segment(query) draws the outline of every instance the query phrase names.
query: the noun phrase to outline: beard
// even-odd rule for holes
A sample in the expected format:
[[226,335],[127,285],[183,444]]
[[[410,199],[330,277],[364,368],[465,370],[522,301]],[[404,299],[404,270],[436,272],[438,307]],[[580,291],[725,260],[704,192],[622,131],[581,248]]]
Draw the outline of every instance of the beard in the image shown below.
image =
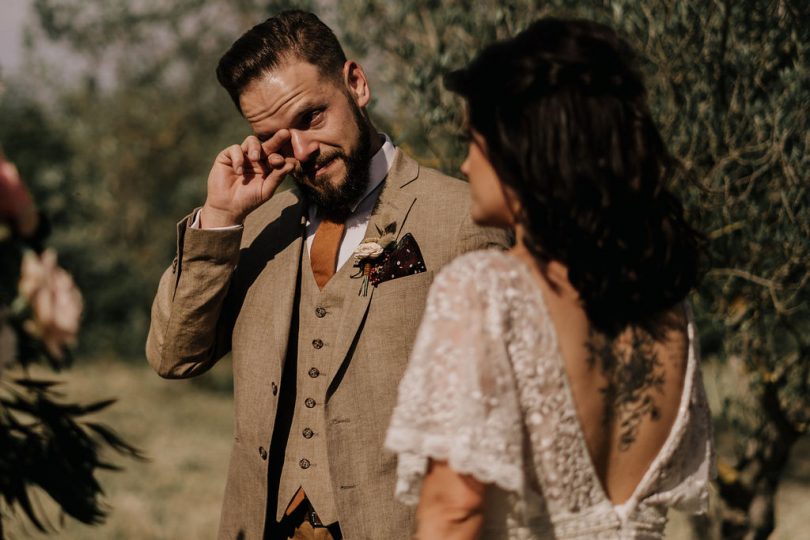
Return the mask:
[[[351,107],[358,134],[354,151],[348,154],[340,150],[335,150],[319,155],[309,167],[298,166],[293,175],[298,185],[310,203],[314,203],[324,217],[336,221],[344,221],[360,198],[366,191],[370,182],[369,171],[371,152],[370,128],[359,107],[348,95],[347,99]],[[335,183],[327,180],[319,183],[311,183],[303,180],[319,168],[337,159],[342,160],[345,166],[346,174],[340,181]]]

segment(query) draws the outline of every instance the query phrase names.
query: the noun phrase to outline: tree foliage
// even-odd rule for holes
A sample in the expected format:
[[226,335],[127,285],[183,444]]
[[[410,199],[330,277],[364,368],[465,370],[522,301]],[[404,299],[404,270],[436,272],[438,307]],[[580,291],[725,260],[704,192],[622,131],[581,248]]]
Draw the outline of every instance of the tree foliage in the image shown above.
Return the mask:
[[[268,3],[255,0],[224,1],[184,0],[168,3],[155,0],[136,2],[86,2],[79,0],[35,0],[35,23],[28,28],[28,42],[33,45],[47,43],[58,48],[78,75],[79,83],[65,84],[63,71],[34,52],[39,61],[36,81],[29,78],[9,84],[6,112],[28,108],[46,117],[55,134],[44,137],[59,148],[47,170],[25,157],[40,151],[35,136],[26,137],[23,145],[13,143],[28,122],[20,115],[0,127],[0,140],[10,158],[16,161],[36,190],[47,192],[55,214],[53,242],[86,294],[86,336],[81,345],[88,352],[112,351],[125,356],[141,356],[148,326],[151,301],[162,268],[171,260],[174,249],[174,223],[204,201],[207,175],[216,153],[225,146],[241,141],[250,131],[217,83],[214,70],[219,57],[240,33],[268,16]],[[33,86],[52,89],[38,93],[14,90]],[[283,1],[272,8],[288,7]]]
[[394,119],[397,137],[425,160],[453,173],[465,154],[457,135],[462,122],[460,104],[441,87],[441,74],[465,64],[481,47],[500,37],[512,35],[542,15],[589,17],[619,29],[642,55],[652,109],[670,146],[698,183],[677,186],[691,217],[710,237],[710,269],[700,289],[693,295],[705,356],[736,374],[741,386],[721,387],[722,410],[718,410],[718,439],[735,441],[720,448],[718,485],[724,504],[715,519],[715,528],[726,538],[765,538],[774,528],[774,495],[794,442],[808,430],[810,395],[808,266],[810,241],[808,133],[810,14],[801,1],[750,0],[746,2],[703,0],[688,2],[611,0],[595,1],[407,1],[356,1],[341,2],[341,25],[347,42],[385,71],[384,82],[398,91]]

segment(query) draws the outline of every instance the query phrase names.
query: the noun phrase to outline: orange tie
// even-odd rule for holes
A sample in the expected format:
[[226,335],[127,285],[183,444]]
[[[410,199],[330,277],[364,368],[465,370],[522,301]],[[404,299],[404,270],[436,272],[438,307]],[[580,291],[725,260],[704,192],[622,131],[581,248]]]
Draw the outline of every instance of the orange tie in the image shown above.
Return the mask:
[[312,270],[316,283],[321,290],[334,274],[336,270],[338,254],[341,241],[345,228],[345,223],[332,221],[328,219],[323,219],[318,226],[310,251],[310,257]]

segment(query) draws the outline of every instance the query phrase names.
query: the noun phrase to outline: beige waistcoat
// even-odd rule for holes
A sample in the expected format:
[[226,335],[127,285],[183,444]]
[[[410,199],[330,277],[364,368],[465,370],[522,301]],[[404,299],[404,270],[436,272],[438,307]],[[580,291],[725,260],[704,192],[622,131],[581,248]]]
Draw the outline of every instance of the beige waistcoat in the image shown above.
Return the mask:
[[329,467],[326,431],[326,408],[328,383],[341,361],[332,356],[343,311],[344,300],[347,295],[358,295],[358,280],[350,277],[356,270],[351,259],[344,264],[321,291],[314,280],[308,250],[304,247],[301,259],[300,296],[298,308],[298,330],[297,359],[288,358],[287,362],[296,362],[295,404],[280,481],[276,520],[280,520],[299,487],[303,489],[324,524],[329,524],[338,520]]

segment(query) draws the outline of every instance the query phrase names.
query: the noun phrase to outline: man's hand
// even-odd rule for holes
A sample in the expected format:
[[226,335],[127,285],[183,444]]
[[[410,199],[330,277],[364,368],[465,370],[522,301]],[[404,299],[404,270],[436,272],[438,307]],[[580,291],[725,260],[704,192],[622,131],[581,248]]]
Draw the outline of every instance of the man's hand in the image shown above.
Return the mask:
[[294,158],[282,156],[279,152],[290,139],[290,131],[283,129],[275,133],[273,137],[262,143],[256,136],[248,136],[241,145],[233,145],[220,152],[215,161],[208,178],[208,193],[200,218],[200,228],[210,228],[231,226],[241,224],[249,213],[271,198],[277,188],[287,174],[293,171],[298,162]]
[[34,234],[38,227],[39,219],[32,197],[20,178],[17,168],[12,163],[5,160],[4,156],[0,152],[0,218],[11,222],[21,236],[27,238]]

